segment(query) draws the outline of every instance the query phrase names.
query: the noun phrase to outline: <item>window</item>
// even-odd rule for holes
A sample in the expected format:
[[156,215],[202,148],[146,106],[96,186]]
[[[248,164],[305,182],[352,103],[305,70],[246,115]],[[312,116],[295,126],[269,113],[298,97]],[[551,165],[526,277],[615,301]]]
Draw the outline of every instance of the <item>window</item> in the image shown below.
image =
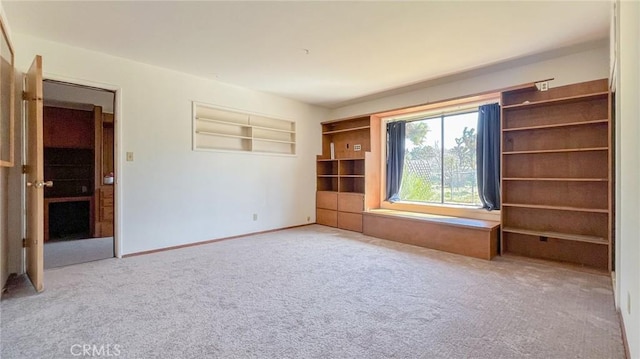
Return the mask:
[[466,112],[448,113],[407,121],[405,136],[405,152],[402,178],[399,196],[401,201],[477,206],[481,205],[477,190],[476,159],[476,138],[478,115],[477,107]]

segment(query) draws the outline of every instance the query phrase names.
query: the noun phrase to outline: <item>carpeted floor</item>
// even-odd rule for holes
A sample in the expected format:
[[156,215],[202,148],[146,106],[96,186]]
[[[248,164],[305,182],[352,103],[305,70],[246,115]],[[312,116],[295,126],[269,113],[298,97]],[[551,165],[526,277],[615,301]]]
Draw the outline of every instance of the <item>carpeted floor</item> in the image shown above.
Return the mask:
[[58,241],[49,241],[44,244],[44,268],[48,269],[98,260],[110,258],[114,258],[114,248],[113,237],[105,237],[101,238],[93,238]]
[[500,259],[488,262],[367,237],[356,233],[315,225],[120,260],[110,259],[45,271],[45,292],[38,295],[18,284],[9,288],[1,303],[1,358],[74,358],[83,344],[95,352],[126,358],[624,358],[618,318],[614,309],[611,282],[607,277],[567,269]]

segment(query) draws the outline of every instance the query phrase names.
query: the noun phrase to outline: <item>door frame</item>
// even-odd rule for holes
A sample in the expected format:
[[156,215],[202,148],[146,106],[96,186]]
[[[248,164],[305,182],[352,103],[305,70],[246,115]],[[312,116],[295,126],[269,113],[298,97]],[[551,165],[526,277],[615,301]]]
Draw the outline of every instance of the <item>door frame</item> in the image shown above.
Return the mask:
[[123,188],[122,177],[123,164],[120,156],[122,149],[122,115],[121,106],[122,91],[121,87],[117,85],[63,76],[43,71],[43,80],[49,80],[67,83],[82,86],[98,88],[114,92],[114,168],[115,166],[114,180],[114,254],[116,258],[122,258],[122,246],[123,240],[121,231],[122,227],[122,213],[121,208]]

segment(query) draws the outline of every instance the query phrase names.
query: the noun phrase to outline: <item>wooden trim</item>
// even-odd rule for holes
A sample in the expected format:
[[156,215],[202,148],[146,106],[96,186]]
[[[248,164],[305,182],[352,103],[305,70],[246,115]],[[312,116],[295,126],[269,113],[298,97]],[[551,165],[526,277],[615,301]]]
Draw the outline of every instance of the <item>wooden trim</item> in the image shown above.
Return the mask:
[[546,79],[522,84],[483,92],[445,99],[436,102],[419,104],[405,107],[390,109],[385,111],[352,116],[344,118],[323,122],[323,124],[341,121],[366,116],[371,116],[384,117],[395,116],[406,112],[406,110],[411,110],[408,112],[417,112],[428,109],[430,105],[434,108],[441,107],[435,105],[438,105],[451,102],[450,106],[466,102],[473,102],[475,101],[459,101],[466,99],[476,98],[476,102],[488,99],[489,98],[499,98],[501,92],[520,91],[527,91],[536,87],[536,83],[554,80],[554,78]]
[[381,125],[382,126],[380,118],[376,116],[371,116],[370,121],[371,126],[370,135],[370,152],[365,153],[365,196],[364,209],[366,210],[380,207],[381,203],[382,169],[380,164],[383,156],[382,152],[381,133]]
[[11,54],[10,90],[9,99],[9,132],[8,136],[9,144],[9,156],[8,161],[0,160],[0,167],[14,167],[15,151],[15,125],[16,121],[15,116],[15,87],[16,89],[15,80],[15,54],[13,46],[6,30],[6,24],[0,19],[0,28],[2,35],[6,41],[8,47]]
[[584,100],[589,100],[600,97],[604,97],[608,95],[608,91],[602,91],[604,92],[599,92],[584,94],[570,96],[530,102],[508,105],[502,106],[505,110],[522,108],[529,107],[534,107],[552,104],[559,104],[572,102]]
[[100,204],[99,193],[102,182],[102,127],[103,129],[102,120],[102,106],[94,106],[93,110],[94,120],[94,137],[93,141],[94,157],[94,181],[93,198],[94,196],[93,205],[93,216],[91,219],[94,224],[91,233],[93,237],[99,237],[100,235],[98,228],[95,224],[99,222]]
[[532,257],[527,257],[512,253],[505,253],[493,259],[497,261],[503,261],[515,263],[530,263],[547,266],[560,268],[580,272],[604,276],[609,276],[611,272],[596,268],[573,263]]
[[239,235],[215,239],[208,240],[197,242],[174,246],[166,247],[158,249],[151,250],[138,252],[122,255],[122,258],[126,258],[150,254],[172,250],[196,246],[213,243],[234,239],[255,235],[270,233],[279,231],[312,225],[315,223],[307,224],[284,227],[270,230],[255,232]]
[[423,105],[416,106],[390,111],[375,114],[375,116],[382,118],[394,117],[404,115],[409,115],[414,113],[419,114],[419,113],[431,110],[447,109],[455,106],[468,105],[476,103],[500,98],[500,92],[493,91],[491,92],[479,95],[473,95],[435,102]]

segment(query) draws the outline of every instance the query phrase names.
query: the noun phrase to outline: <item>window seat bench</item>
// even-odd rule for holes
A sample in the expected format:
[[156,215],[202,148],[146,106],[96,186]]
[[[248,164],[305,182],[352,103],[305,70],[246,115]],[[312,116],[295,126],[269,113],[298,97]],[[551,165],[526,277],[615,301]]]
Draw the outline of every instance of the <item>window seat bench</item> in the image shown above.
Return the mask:
[[429,214],[383,209],[374,209],[363,212],[363,234],[384,239],[477,258],[489,260],[497,254],[499,222]]

